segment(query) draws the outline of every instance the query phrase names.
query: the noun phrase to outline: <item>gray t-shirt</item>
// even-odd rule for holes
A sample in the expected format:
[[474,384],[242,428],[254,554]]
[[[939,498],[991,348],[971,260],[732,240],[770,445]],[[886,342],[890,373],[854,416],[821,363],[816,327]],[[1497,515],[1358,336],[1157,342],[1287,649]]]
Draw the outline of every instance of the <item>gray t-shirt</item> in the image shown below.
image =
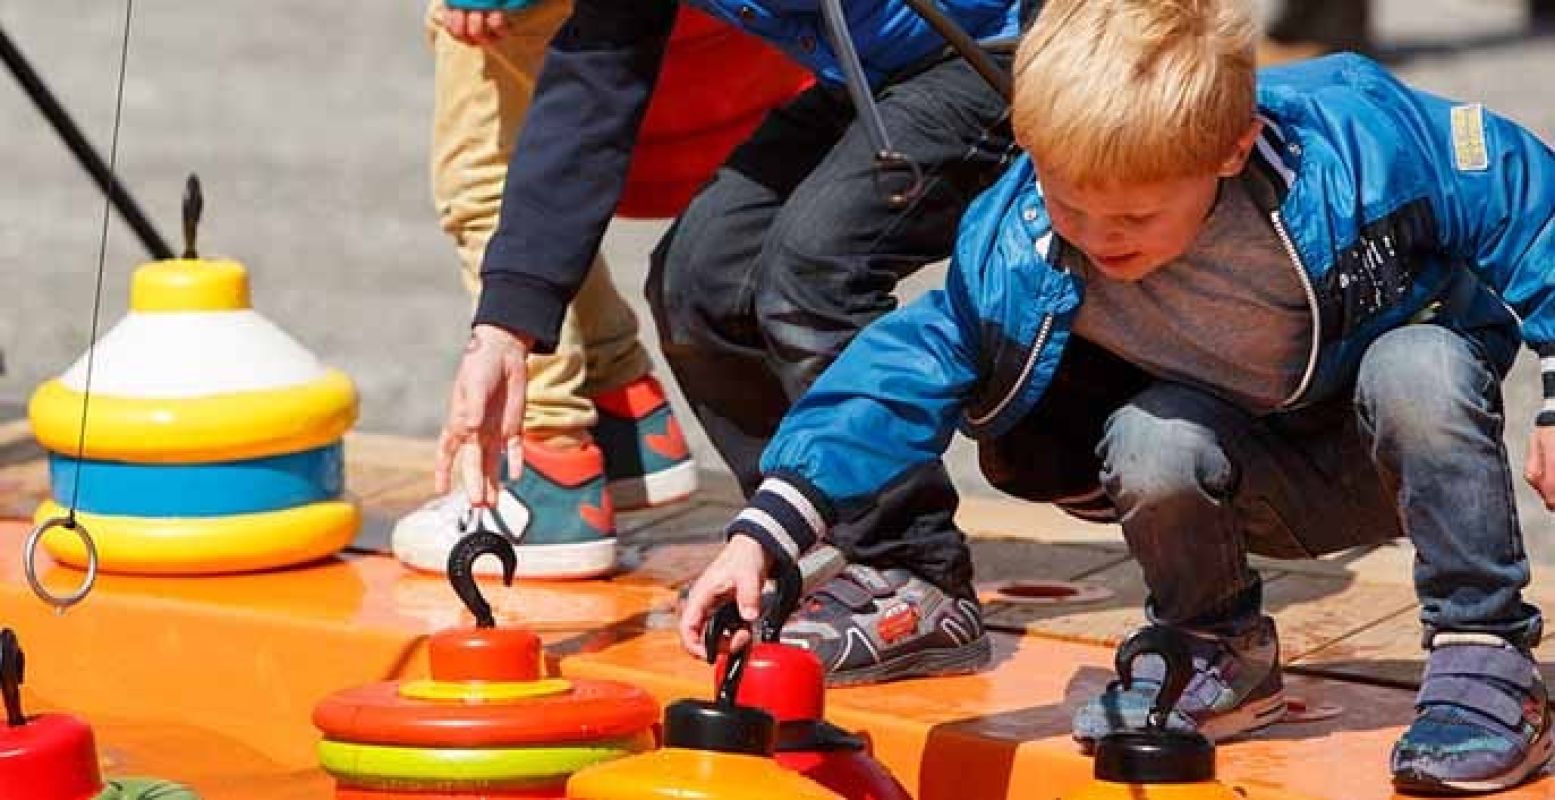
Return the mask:
[[1308,362],[1312,320],[1305,290],[1269,219],[1255,206],[1239,180],[1224,180],[1218,203],[1186,254],[1138,282],[1117,281],[1106,278],[1072,247],[1068,266],[1084,278],[1085,294],[1075,325],[1075,332],[1160,378],[1201,387],[1257,414],[1273,411],[1296,390]]

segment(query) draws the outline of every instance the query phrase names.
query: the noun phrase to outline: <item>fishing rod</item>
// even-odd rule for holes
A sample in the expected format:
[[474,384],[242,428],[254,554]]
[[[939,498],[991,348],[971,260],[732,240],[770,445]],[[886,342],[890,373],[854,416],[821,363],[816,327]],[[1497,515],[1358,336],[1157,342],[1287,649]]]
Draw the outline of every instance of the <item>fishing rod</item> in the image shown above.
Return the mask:
[[155,261],[174,258],[174,252],[114,173],[93,148],[79,128],[39,75],[0,25],[0,57],[31,100],[123,219],[132,229],[143,246]]
[[[821,0],[822,19],[844,77],[845,86],[873,149],[877,180],[891,172],[905,172],[910,180],[906,189],[883,188],[887,204],[894,209],[904,209],[917,200],[924,190],[926,180],[921,166],[909,155],[896,150],[891,141],[874,98],[874,93],[852,40],[841,0]],[[931,0],[904,0],[905,4],[931,27],[1009,104],[1013,94],[1013,81],[1009,73],[995,63],[985,49]]]

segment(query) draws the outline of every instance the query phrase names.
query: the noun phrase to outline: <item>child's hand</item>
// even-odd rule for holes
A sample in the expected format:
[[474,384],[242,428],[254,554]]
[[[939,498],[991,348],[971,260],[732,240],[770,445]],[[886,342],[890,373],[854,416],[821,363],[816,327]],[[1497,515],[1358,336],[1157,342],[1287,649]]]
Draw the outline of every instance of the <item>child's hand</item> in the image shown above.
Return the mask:
[[[735,599],[742,618],[751,623],[759,616],[761,587],[771,566],[771,558],[757,541],[747,536],[735,535],[695,582],[688,594],[679,622],[679,631],[683,647],[694,656],[705,660],[707,656],[702,639],[705,626],[716,608],[731,597]],[[731,642],[731,647],[739,648],[741,641]]]
[[454,380],[447,417],[439,440],[434,479],[436,493],[447,493],[454,484],[454,469],[472,506],[496,507],[500,466],[505,448],[510,478],[516,479],[522,471],[522,431],[528,356],[533,341],[492,325],[475,325]]
[[450,8],[442,8],[440,22],[447,32],[455,39],[466,44],[478,46],[494,42],[502,38],[509,30],[506,11],[465,10]]
[[1525,479],[1539,494],[1548,510],[1555,511],[1555,426],[1536,426],[1530,439],[1525,467]]

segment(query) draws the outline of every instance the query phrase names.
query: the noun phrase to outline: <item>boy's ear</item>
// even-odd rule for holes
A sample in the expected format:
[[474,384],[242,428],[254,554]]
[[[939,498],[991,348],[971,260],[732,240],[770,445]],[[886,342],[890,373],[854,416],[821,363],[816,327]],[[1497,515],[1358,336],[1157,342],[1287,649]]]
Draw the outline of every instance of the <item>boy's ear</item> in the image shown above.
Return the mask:
[[1262,119],[1254,118],[1245,132],[1237,139],[1233,152],[1221,166],[1219,173],[1220,177],[1233,177],[1242,171],[1262,131],[1263,123]]

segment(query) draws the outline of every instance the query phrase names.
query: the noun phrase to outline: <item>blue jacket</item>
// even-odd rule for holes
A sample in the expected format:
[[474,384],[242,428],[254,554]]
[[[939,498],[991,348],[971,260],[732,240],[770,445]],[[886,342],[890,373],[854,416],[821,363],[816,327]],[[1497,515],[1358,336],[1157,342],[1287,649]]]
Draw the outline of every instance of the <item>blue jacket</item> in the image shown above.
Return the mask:
[[[1523,339],[1543,356],[1555,354],[1555,154],[1528,132],[1474,105],[1460,105],[1406,87],[1374,63],[1358,56],[1338,56],[1261,73],[1257,103],[1266,129],[1242,178],[1267,214],[1308,294],[1314,324],[1306,373],[1285,407],[1294,408],[1332,395],[1352,382],[1362,354],[1371,342],[1441,299],[1449,282],[1466,268],[1479,274],[1459,314],[1486,322],[1509,318],[1502,301],[1520,315]],[[791,556],[809,547],[839,517],[865,506],[901,473],[940,457],[957,427],[974,438],[996,438],[1039,403],[1058,365],[1085,291],[1078,277],[1059,265],[1064,242],[1054,236],[1029,159],[1023,159],[973,204],[964,218],[945,286],[878,320],[858,336],[791,411],[761,460],[766,481],[730,530],[753,535],[771,551]]]
[[[482,267],[483,288],[474,323],[491,324],[533,337],[539,353],[553,350],[564,312],[587,272],[623,188],[634,140],[651,95],[677,8],[676,0],[575,0],[571,17],[550,44],[527,119],[513,153],[504,191],[501,219],[486,252]],[[823,32],[818,0],[693,0],[693,5],[772,43],[815,73],[823,83],[842,83],[842,73]],[[946,49],[944,40],[900,0],[843,0],[850,30],[864,70],[876,86]],[[983,41],[1014,40],[1018,32],[1022,0],[937,0],[941,8],[973,37]],[[526,7],[528,0],[449,0],[456,9]]]

